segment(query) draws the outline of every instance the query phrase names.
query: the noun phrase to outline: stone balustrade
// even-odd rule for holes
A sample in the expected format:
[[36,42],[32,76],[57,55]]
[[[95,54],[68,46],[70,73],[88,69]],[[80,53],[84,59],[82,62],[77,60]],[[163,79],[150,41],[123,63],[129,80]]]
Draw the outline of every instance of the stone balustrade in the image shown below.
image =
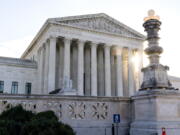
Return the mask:
[[0,97],[0,112],[1,112],[8,108],[21,104],[26,110],[30,110],[34,112],[39,112],[49,110],[53,110],[58,117],[60,121],[70,124],[75,130],[78,134],[78,135],[83,134],[84,129],[88,128],[89,132],[96,132],[96,130],[100,130],[99,131],[104,133],[105,129],[107,134],[111,134],[111,128],[113,121],[113,114],[120,114],[121,116],[121,123],[119,124],[121,132],[126,132],[129,128],[130,116],[131,112],[130,103],[130,98],[120,97],[122,98],[116,97],[97,97],[71,96],[49,95],[19,95],[5,94],[1,94]]

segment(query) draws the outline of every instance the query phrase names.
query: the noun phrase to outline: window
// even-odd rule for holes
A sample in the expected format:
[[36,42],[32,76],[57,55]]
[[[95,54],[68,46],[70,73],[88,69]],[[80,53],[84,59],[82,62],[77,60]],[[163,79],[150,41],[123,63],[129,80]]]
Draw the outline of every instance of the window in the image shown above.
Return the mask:
[[11,93],[12,94],[17,94],[18,92],[18,82],[12,82]]
[[4,81],[0,81],[0,93],[3,93],[4,89]]
[[27,94],[31,94],[31,83],[26,83],[25,90],[26,95]]

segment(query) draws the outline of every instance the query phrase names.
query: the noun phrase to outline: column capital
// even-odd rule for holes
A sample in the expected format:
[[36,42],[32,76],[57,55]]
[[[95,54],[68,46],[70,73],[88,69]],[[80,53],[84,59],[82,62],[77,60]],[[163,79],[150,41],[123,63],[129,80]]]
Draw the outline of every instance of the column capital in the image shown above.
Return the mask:
[[117,57],[117,55],[121,56],[122,54],[122,50],[124,49],[120,46],[113,46],[112,53],[112,55],[116,55]]
[[106,49],[110,49],[112,46],[108,44],[104,44],[104,48]]
[[78,39],[76,40],[78,44],[79,46],[79,44],[84,46],[84,45],[87,41],[88,40]]
[[50,40],[57,40],[57,36],[53,36],[51,35],[47,38]]
[[63,39],[62,37],[63,41],[72,41],[74,39],[70,37],[63,37]]
[[91,49],[92,48],[97,48],[100,43],[96,42],[90,42]]
[[42,49],[41,45],[38,49],[38,53],[40,53]]
[[49,45],[49,43],[46,41],[44,44],[46,49]]
[[45,50],[45,43],[44,43],[39,47],[38,52],[39,54],[44,48]]
[[140,50],[137,48],[133,48],[132,51],[134,53],[138,52]]
[[113,48],[117,48],[122,50],[124,48],[122,46],[114,45],[113,44]]
[[128,49],[128,54],[130,55],[136,50],[133,49]]
[[45,49],[46,47],[46,43],[45,41],[42,45],[42,49]]

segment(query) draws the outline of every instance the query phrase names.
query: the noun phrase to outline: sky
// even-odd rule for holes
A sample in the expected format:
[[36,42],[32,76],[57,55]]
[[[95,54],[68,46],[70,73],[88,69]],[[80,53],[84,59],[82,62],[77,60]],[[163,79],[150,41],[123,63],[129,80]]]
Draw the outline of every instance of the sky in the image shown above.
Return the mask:
[[[170,66],[170,70],[168,73],[171,75],[180,77],[180,33],[180,0],[116,0],[0,0],[0,56],[13,57],[20,57],[35,36],[46,20],[48,18],[68,16],[88,14],[99,13],[105,13],[114,18],[134,29],[145,35],[144,29],[142,26],[143,22],[143,18],[147,16],[147,12],[149,9],[153,9],[157,12],[155,13],[160,16],[162,23],[160,34],[160,46],[164,47],[164,51],[161,57],[161,64]],[[144,66],[147,64],[146,59]]]

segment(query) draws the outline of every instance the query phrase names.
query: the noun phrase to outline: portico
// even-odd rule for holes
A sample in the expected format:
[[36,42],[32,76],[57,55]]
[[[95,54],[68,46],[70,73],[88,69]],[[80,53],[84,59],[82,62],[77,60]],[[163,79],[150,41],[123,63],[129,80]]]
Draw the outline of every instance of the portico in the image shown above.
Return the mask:
[[[130,28],[108,16],[105,14],[95,14],[91,15],[61,18],[54,18],[48,19],[33,42],[23,55],[22,58],[30,59],[33,57],[37,58],[38,65],[39,87],[38,93],[48,94],[50,92],[59,89],[60,93],[58,94],[67,95],[92,96],[131,96],[140,83],[139,74],[140,76],[140,71],[135,71],[135,63],[131,61],[137,53],[141,59],[143,48],[142,43],[144,40],[144,36]],[[142,61],[136,64],[139,70],[142,66]]]
[[133,51],[138,51],[138,48],[129,48],[117,45],[109,44],[101,42],[89,41],[88,40],[63,37],[56,37],[50,36],[39,50],[40,56],[40,68],[42,68],[41,73],[41,89],[45,95],[56,89],[60,89],[63,90],[62,94],[66,93],[67,88],[73,91],[72,95],[91,96],[130,96],[135,89],[135,78],[131,78],[132,76],[134,77],[134,68],[133,64],[131,60],[133,56]]

